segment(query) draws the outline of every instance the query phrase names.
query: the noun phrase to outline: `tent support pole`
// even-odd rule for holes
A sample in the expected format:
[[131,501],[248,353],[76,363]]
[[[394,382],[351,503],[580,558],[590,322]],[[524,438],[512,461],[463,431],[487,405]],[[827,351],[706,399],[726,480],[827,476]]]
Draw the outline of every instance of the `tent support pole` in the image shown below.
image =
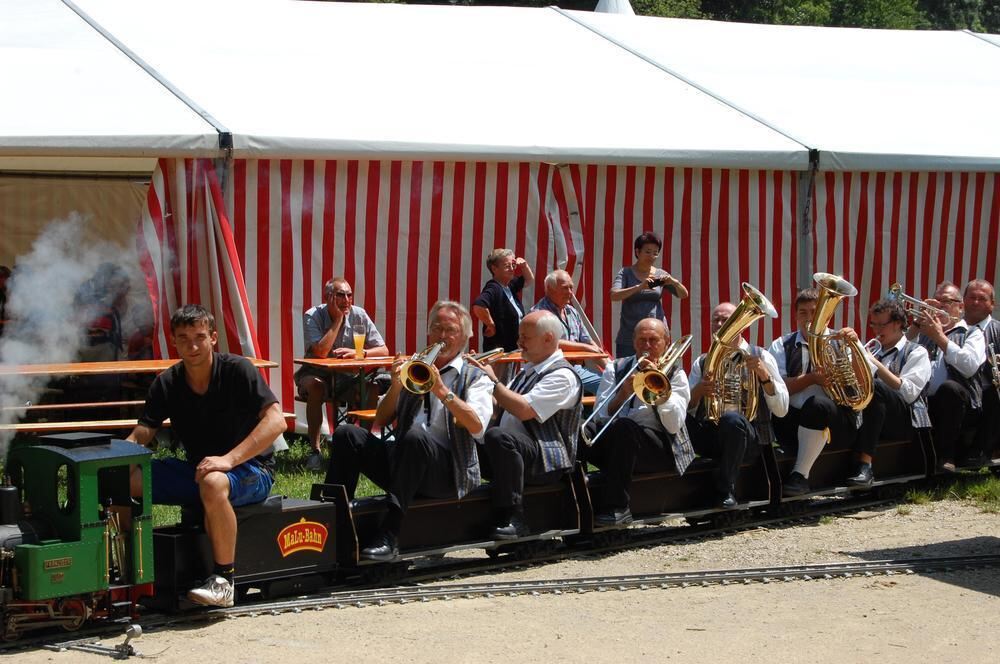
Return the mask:
[[812,217],[812,200],[815,189],[815,181],[819,165],[819,151],[812,148],[809,152],[809,170],[798,174],[798,193],[799,209],[796,211],[799,231],[797,235],[799,261],[798,262],[797,286],[796,290],[813,287],[812,276],[814,271],[815,259],[813,252],[813,236],[815,232],[814,225],[815,221]]

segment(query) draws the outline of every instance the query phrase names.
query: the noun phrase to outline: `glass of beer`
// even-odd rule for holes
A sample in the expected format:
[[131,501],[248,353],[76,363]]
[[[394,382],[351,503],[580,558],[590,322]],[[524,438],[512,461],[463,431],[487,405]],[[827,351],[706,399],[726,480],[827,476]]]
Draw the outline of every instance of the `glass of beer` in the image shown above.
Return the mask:
[[355,322],[352,327],[356,359],[363,359],[364,355],[364,346],[366,338],[366,330],[364,324],[359,322]]

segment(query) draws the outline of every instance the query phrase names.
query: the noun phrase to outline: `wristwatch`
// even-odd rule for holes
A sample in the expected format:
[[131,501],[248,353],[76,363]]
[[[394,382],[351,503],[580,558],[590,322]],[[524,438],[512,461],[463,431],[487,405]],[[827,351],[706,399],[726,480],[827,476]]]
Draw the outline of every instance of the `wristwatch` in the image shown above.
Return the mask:
[[445,395],[444,399],[443,397],[443,402],[447,404],[452,402],[455,400],[455,396],[454,392],[450,391]]

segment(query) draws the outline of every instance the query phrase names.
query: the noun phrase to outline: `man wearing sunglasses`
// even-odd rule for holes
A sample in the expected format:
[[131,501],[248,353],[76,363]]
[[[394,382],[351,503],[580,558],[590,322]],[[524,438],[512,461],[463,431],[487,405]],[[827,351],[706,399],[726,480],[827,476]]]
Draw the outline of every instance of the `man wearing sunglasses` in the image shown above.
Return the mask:
[[[354,339],[356,333],[364,335],[363,357],[388,356],[388,350],[381,335],[364,309],[353,304],[353,290],[344,277],[335,277],[324,285],[324,304],[315,306],[304,312],[303,321],[305,353],[307,358],[354,358],[356,353]],[[337,403],[356,390],[360,379],[356,374],[348,372],[328,372],[303,366],[294,375],[300,397],[305,398],[308,436],[312,451],[306,463],[308,470],[319,470],[323,467],[320,452],[320,429],[322,421],[323,404],[332,397],[336,413]]]

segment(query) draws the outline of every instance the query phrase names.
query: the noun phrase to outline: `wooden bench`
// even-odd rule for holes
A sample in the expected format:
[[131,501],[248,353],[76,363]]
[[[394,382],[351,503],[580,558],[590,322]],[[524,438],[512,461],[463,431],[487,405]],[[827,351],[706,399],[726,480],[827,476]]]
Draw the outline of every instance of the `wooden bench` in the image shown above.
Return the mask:
[[[0,425],[0,432],[25,433],[39,433],[44,434],[83,431],[119,431],[126,430],[131,431],[138,423],[137,418],[126,419],[87,420],[83,421],[21,423]],[[295,413],[283,413],[286,424],[290,429],[294,427]],[[163,421],[163,427],[170,427],[170,419]]]
[[23,411],[32,413],[36,412],[70,410],[97,409],[118,408],[135,407],[144,405],[145,400],[127,400],[125,401],[91,402],[77,403],[60,403],[34,404],[23,406],[3,406],[0,410],[7,412],[14,411]]

